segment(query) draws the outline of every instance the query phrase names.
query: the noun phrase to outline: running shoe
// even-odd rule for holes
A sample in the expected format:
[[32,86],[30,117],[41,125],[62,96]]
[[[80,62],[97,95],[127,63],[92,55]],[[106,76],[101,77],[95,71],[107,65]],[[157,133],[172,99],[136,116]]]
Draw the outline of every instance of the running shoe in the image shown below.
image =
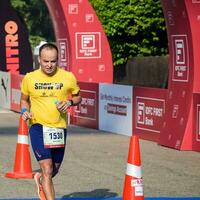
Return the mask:
[[38,195],[40,199],[41,200],[47,200],[45,196],[45,194],[42,186],[40,182],[41,174],[37,172],[34,176],[34,178],[37,188]]

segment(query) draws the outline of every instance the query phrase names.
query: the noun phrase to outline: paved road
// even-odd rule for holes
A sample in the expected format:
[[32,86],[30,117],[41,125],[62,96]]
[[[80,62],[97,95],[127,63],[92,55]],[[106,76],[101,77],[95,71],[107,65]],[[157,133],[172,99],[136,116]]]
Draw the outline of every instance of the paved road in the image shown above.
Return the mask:
[[[66,197],[98,197],[102,198],[115,197],[121,197],[122,195],[126,166],[127,154],[129,146],[129,137],[75,126],[70,126],[69,131],[65,158],[59,174],[54,180],[57,198]],[[140,140],[140,146],[145,197],[195,197],[200,196],[200,153],[185,151],[179,151],[160,146],[153,142]],[[19,117],[19,114],[0,109],[0,195],[0,199],[7,198],[37,198],[35,187],[33,180],[15,179],[9,179],[4,177],[5,173],[13,170]],[[32,167],[35,170],[39,168],[31,152]]]

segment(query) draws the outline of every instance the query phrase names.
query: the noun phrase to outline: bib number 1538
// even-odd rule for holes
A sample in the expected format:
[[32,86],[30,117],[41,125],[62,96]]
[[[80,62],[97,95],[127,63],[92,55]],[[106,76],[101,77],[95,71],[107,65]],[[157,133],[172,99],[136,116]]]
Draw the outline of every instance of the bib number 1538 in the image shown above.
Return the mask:
[[64,147],[64,129],[56,128],[47,127],[43,126],[43,131],[44,147],[47,148],[57,148]]

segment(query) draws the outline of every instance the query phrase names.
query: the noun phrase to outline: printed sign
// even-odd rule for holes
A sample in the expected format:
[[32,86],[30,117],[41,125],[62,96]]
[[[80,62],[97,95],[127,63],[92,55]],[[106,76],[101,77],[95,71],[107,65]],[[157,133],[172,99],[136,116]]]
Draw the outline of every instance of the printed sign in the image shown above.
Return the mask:
[[107,84],[100,84],[99,99],[99,129],[103,130],[122,134],[127,135],[132,135],[132,87],[130,86],[117,85]]
[[123,105],[116,104],[112,104],[108,103],[106,107],[105,107],[107,111],[107,113],[109,113],[117,115],[121,115],[126,116],[127,114],[127,106]]
[[59,51],[60,52],[59,55],[59,66],[68,70],[69,55],[68,44],[67,39],[58,39],[58,43]]
[[99,32],[77,32],[76,35],[75,40],[76,38],[76,58],[79,59],[96,58],[101,58],[101,33]]
[[79,82],[79,85],[81,89],[80,92],[80,94],[82,98],[82,102],[77,106],[73,107],[74,108],[72,118],[72,123],[77,125],[86,127],[91,128],[98,129],[99,127],[99,122],[98,124],[99,119],[99,115],[98,111],[99,107],[99,97],[98,99],[99,91],[99,86],[97,83],[93,83]]
[[158,133],[160,133],[159,125],[162,123],[162,119],[164,115],[165,111],[165,100],[161,99],[152,98],[136,96],[136,106],[137,104],[136,111],[136,128],[138,129],[150,131]]
[[173,81],[188,82],[189,74],[189,57],[188,44],[187,35],[172,35],[172,39],[173,57],[173,68],[172,79]]
[[135,196],[143,196],[143,183],[142,178],[138,178],[140,179],[132,179],[131,182],[131,187],[134,187],[135,191]]

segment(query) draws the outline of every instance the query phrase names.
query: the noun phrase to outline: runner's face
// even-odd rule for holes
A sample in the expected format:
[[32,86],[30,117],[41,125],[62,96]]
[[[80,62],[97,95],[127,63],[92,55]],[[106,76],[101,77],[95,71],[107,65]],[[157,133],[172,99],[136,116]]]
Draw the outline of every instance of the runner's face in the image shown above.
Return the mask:
[[41,51],[41,54],[38,59],[40,64],[41,69],[45,74],[50,76],[54,75],[57,69],[57,65],[58,55],[56,50],[54,49],[50,49],[46,48]]

